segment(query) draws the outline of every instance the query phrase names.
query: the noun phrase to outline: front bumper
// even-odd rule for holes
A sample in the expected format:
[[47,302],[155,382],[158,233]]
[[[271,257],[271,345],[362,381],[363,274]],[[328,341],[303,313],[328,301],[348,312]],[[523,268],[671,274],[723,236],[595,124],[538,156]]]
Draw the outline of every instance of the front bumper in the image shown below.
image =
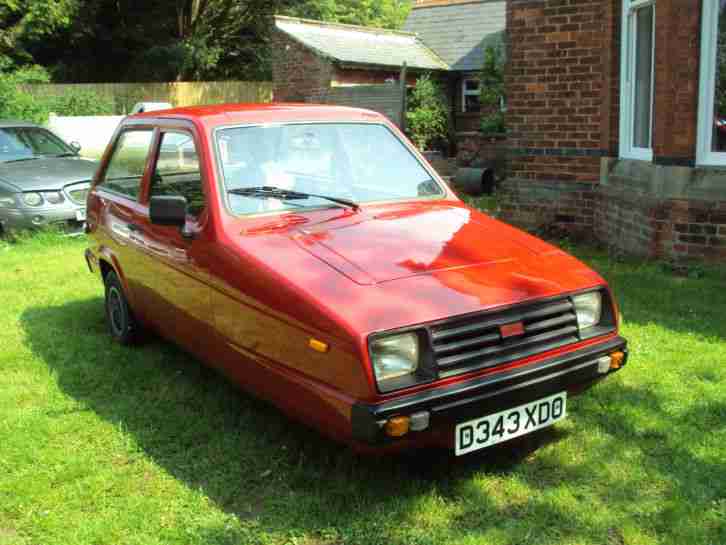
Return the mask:
[[[616,371],[599,372],[597,359],[620,350],[626,355],[623,365],[627,362],[627,341],[620,336],[613,339],[528,365],[494,373],[445,387],[434,388],[378,404],[356,403],[352,408],[351,421],[353,438],[362,444],[374,446],[384,446],[399,442],[412,442],[435,434],[443,429],[448,430],[457,423],[510,408],[564,391],[572,395],[579,393]],[[404,416],[427,410],[430,414],[430,426],[422,432],[410,432],[401,439],[394,439],[385,435],[381,424],[391,417],[400,415]],[[445,434],[453,440],[453,433]]]
[[58,227],[67,232],[74,233],[82,233],[85,222],[77,220],[77,213],[82,211],[85,215],[85,206],[68,205],[62,206],[39,208],[0,208],[0,224],[5,231],[38,229],[46,227]]

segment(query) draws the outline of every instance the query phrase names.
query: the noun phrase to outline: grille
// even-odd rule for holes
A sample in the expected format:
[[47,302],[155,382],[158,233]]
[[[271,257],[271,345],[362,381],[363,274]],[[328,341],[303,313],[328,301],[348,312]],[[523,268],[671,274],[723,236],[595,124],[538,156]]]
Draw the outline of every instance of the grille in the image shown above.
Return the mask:
[[65,187],[65,191],[71,201],[79,205],[85,205],[87,196],[90,188],[90,183],[86,182],[70,185]]
[[[474,370],[492,367],[559,347],[579,340],[577,320],[573,304],[568,297],[553,301],[499,312],[482,314],[445,323],[431,328],[434,357],[438,367],[440,377],[446,377]],[[524,333],[514,337],[502,338],[500,326],[522,321]]]

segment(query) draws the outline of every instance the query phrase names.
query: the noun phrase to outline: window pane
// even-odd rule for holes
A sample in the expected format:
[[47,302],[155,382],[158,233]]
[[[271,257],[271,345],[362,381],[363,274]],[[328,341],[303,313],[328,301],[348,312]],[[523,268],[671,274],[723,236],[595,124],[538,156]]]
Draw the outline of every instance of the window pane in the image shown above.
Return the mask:
[[464,105],[464,111],[468,113],[475,112],[480,112],[481,109],[480,98],[478,95],[465,95],[464,100],[465,100]]
[[635,13],[635,65],[633,127],[633,147],[640,148],[651,148],[651,136],[652,120],[651,116],[653,59],[653,24],[654,10],[653,5],[639,9]]
[[186,198],[188,205],[188,214],[197,219],[205,207],[205,199],[199,165],[199,160],[192,134],[168,132],[163,134],[150,191],[150,196],[182,196]]
[[126,131],[120,136],[106,172],[105,178],[102,185],[106,188],[133,198],[138,198],[144,171],[152,140],[153,132],[149,130],[142,131]]
[[44,129],[32,127],[7,127],[0,130],[0,162],[8,160],[12,160],[44,155],[58,155],[74,152],[63,143],[63,142],[50,132]]
[[477,80],[468,79],[464,81],[466,91],[475,91],[475,92],[479,91],[479,81]]
[[463,112],[467,113],[472,112],[480,112],[481,108],[480,97],[481,92],[479,79],[465,79],[463,82]]
[[715,88],[712,151],[721,152],[726,151],[726,4],[721,0],[718,21],[715,75]]

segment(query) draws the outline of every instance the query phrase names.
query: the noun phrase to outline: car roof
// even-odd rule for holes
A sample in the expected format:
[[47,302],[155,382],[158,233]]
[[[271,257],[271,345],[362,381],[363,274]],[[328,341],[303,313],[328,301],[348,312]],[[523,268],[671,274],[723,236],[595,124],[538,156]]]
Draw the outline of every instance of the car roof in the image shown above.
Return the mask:
[[25,121],[15,120],[6,120],[0,119],[0,128],[19,127],[37,127],[42,128],[41,126],[35,123]]
[[387,117],[377,112],[363,109],[340,106],[290,103],[242,103],[240,104],[222,104],[216,105],[183,107],[166,110],[161,110],[136,114],[128,117],[129,120],[158,119],[183,119],[197,121],[210,127],[239,124],[252,124],[276,122],[327,121],[349,122],[360,121],[383,121]]

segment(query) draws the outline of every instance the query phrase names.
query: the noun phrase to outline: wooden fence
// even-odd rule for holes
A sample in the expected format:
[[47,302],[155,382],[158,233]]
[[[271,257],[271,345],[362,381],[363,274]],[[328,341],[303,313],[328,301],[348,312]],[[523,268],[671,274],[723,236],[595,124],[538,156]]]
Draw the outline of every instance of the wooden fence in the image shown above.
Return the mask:
[[333,87],[328,90],[324,97],[317,97],[309,101],[337,105],[364,108],[376,111],[385,115],[394,123],[401,127],[403,105],[401,89],[399,85],[389,84],[379,84],[375,85],[363,85],[344,87]]
[[62,95],[74,91],[92,91],[113,101],[118,114],[128,113],[136,102],[167,102],[175,106],[186,106],[221,103],[258,102],[270,102],[272,98],[272,82],[232,81],[221,81],[219,82],[180,82],[158,83],[112,83],[90,84],[36,84],[23,86],[30,93],[40,96]]

